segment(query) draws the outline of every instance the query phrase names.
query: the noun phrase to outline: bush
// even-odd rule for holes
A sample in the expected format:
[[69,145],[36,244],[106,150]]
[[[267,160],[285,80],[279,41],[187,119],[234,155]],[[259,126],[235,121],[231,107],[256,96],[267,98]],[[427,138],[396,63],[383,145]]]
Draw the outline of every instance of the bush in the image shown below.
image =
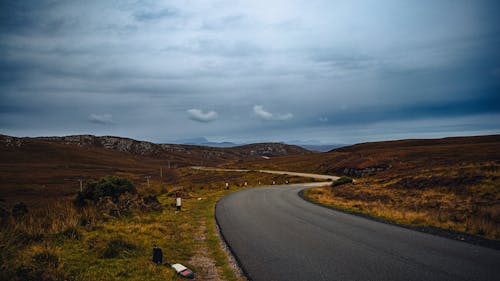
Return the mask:
[[70,227],[63,231],[64,232],[59,233],[59,236],[65,239],[74,240],[80,240],[82,239],[82,235],[78,230],[76,227]]
[[1,225],[6,222],[8,218],[10,215],[10,213],[6,205],[5,204],[3,199],[0,199],[0,225]]
[[55,254],[49,251],[44,251],[33,256],[32,261],[32,265],[39,269],[56,268],[59,266],[59,257]]
[[10,267],[5,269],[0,276],[0,280],[23,281],[47,281],[70,280],[75,280],[63,271],[63,265],[58,255],[54,252],[50,250],[45,250],[32,256],[31,262],[28,265],[22,264],[17,267]]
[[339,186],[345,184],[352,183],[353,181],[353,179],[349,177],[345,176],[342,176],[331,184],[332,187]]
[[24,216],[28,213],[28,208],[26,204],[22,202],[17,202],[13,207],[11,212],[13,217],[14,217],[17,219]]
[[131,256],[136,249],[137,248],[135,245],[125,241],[119,238],[111,240],[105,245],[107,246],[103,249],[101,257],[104,258],[108,258],[127,257]]
[[112,176],[108,176],[96,181],[92,181],[88,183],[83,191],[78,193],[74,201],[77,206],[84,206],[87,200],[95,202],[105,197],[109,197],[115,202],[117,202],[120,195],[127,193],[136,194],[137,190],[131,181],[125,178],[118,177]]

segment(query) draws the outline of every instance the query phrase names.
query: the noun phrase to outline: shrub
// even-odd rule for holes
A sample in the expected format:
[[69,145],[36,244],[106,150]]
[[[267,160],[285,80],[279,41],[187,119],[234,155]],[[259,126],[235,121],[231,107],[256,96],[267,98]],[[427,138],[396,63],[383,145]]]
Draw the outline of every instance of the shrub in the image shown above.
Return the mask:
[[14,217],[17,219],[24,216],[28,213],[28,208],[26,204],[22,202],[17,202],[13,207],[11,212],[13,217]]
[[159,211],[163,209],[163,206],[159,201],[156,195],[150,195],[142,198],[141,210],[144,211]]
[[76,227],[70,227],[68,228],[59,234],[61,238],[72,240],[80,240],[82,239],[82,235],[78,230]]
[[333,187],[345,184],[352,183],[353,181],[353,179],[349,177],[345,176],[343,176],[341,177],[333,182],[332,182],[331,186]]
[[59,266],[59,258],[56,254],[49,251],[44,251],[33,256],[32,261],[32,265],[39,269],[56,268]]
[[85,205],[85,200],[93,201],[95,202],[105,197],[111,197],[114,202],[117,202],[120,195],[127,193],[136,194],[137,190],[131,181],[125,178],[118,177],[112,176],[108,176],[96,181],[92,181],[88,183],[83,191],[78,193],[74,201],[75,205],[81,206]]
[[0,225],[2,225],[7,222],[7,220],[10,215],[10,213],[7,207],[4,203],[4,200],[2,199],[0,199]]
[[110,240],[106,245],[102,252],[101,258],[108,258],[127,257],[131,256],[136,249],[137,248],[135,245],[125,241],[120,238],[115,238],[117,239]]
[[43,250],[33,255],[29,264],[22,264],[18,266],[7,268],[0,275],[0,280],[23,281],[46,281],[69,280],[74,280],[63,271],[63,265],[58,255],[53,250]]

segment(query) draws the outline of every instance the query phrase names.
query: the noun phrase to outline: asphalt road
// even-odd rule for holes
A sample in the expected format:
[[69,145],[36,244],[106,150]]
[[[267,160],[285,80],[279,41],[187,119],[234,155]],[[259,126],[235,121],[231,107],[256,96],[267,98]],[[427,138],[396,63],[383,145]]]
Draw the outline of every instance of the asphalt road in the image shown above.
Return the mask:
[[212,171],[238,172],[250,172],[252,171],[264,173],[284,175],[304,177],[320,179],[329,180],[335,180],[339,178],[340,177],[329,175],[317,174],[297,172],[282,171],[270,170],[258,170],[238,169],[234,169],[218,168],[198,166],[194,166],[190,168],[197,170]]
[[223,235],[251,280],[258,281],[285,280],[289,281],[322,280],[451,280],[500,280],[500,251],[415,231],[366,219],[325,208],[305,201],[298,196],[298,192],[306,187],[303,185],[291,185],[249,189],[229,194],[216,204],[216,217]]

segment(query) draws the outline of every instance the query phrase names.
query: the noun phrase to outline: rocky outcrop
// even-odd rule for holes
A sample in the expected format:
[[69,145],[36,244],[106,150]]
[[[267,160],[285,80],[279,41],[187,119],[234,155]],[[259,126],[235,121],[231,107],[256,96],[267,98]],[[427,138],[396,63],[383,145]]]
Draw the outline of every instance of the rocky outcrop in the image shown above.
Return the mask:
[[138,141],[133,139],[111,136],[73,135],[74,136],[54,137],[20,138],[5,136],[0,136],[0,145],[7,147],[22,147],[24,143],[31,142],[42,141],[46,142],[71,145],[76,145],[80,147],[98,147],[145,156],[161,156],[167,154],[174,154],[182,156],[194,156],[195,158],[208,160],[219,159],[229,159],[266,156],[268,157],[279,156],[303,154],[310,154],[311,152],[301,147],[279,143],[262,143],[226,148],[211,147],[192,145],[168,144],[157,144],[146,141]]
[[114,150],[131,153],[139,155],[151,155],[157,153],[162,152],[162,148],[160,145],[145,141],[137,141],[132,139],[110,136],[104,136],[100,137],[91,135],[73,135],[75,136],[53,137],[45,137],[37,138],[42,140],[67,144],[73,144],[82,147],[90,146],[101,147]]
[[265,156],[270,157],[276,156],[297,155],[310,154],[314,153],[310,151],[298,146],[285,144],[281,143],[258,143],[256,144],[252,144],[231,148],[231,149],[239,152],[240,154],[248,156]]
[[19,148],[22,146],[23,142],[21,138],[12,137],[10,136],[0,135],[0,145],[5,147],[12,148],[16,147]]

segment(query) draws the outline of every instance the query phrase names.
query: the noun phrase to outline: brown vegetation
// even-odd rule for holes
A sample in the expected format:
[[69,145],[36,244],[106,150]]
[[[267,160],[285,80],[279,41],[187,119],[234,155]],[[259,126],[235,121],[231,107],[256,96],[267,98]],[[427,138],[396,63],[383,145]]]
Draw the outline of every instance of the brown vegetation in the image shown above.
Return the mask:
[[478,235],[492,239],[500,240],[500,140],[500,136],[452,138],[429,140],[408,140],[360,144],[334,150],[328,153],[316,154],[312,157],[302,156],[276,157],[269,161],[252,161],[244,166],[252,168],[271,168],[285,170],[302,171],[352,176],[356,177],[356,183],[333,187],[312,189],[306,193],[315,200],[341,208],[370,214],[406,224],[438,227]]
[[[193,258],[212,259],[205,264],[216,264],[216,273],[206,268],[195,268],[200,272],[233,280],[238,280],[224,264],[225,259],[220,250],[213,223],[213,203],[229,191],[224,190],[225,182],[229,182],[231,190],[250,186],[309,181],[303,178],[252,172],[217,172],[190,169],[189,165],[225,166],[230,168],[271,169],[350,176],[356,178],[353,184],[346,178],[334,187],[326,187],[307,190],[306,195],[317,201],[340,208],[367,213],[406,224],[432,226],[474,234],[493,239],[500,239],[500,186],[499,182],[500,154],[500,136],[493,136],[431,140],[410,140],[361,144],[342,148],[326,153],[311,154],[294,148],[282,151],[283,146],[252,145],[227,151],[217,149],[175,146],[165,148],[125,139],[97,139],[90,137],[79,137],[71,139],[21,139],[0,136],[0,260],[1,270],[0,279],[21,280],[110,280],[126,278],[133,280],[146,276],[149,280],[175,278],[167,269],[150,266],[149,258],[150,246],[157,241],[166,251],[166,257],[188,263]],[[75,207],[72,202],[80,188],[79,178],[83,180],[83,185],[107,175],[125,177],[134,183],[137,193],[120,195],[115,198],[104,198],[82,208]],[[172,204],[176,191],[181,191],[185,202],[190,206],[178,214],[173,213]],[[207,226],[200,231],[198,226],[202,221]],[[269,159],[261,158],[269,155],[274,156]],[[295,155],[279,156],[288,153]]]
[[[203,252],[203,260],[213,260],[208,264],[215,265],[210,272],[216,271],[227,280],[240,280],[225,266],[223,253],[215,248],[219,247],[213,223],[213,203],[224,194],[245,186],[255,186],[273,183],[298,182],[305,179],[281,175],[275,175],[252,172],[236,173],[199,171],[189,168],[168,168],[163,161],[144,156],[135,156],[128,153],[99,148],[82,149],[64,145],[56,145],[53,151],[30,149],[13,152],[8,150],[1,167],[8,171],[1,176],[7,180],[0,185],[2,194],[7,200],[0,201],[0,280],[115,280],[124,278],[134,280],[178,280],[167,267],[153,267],[149,262],[150,248],[154,242],[169,250],[165,255],[170,259],[189,264],[190,258],[198,255],[193,243],[197,222],[202,221],[211,227],[204,228],[206,239],[198,243]],[[70,176],[76,173],[89,175],[82,183],[92,186],[105,180],[94,181],[107,172],[115,176],[124,176],[133,180],[136,186],[124,189],[125,193],[110,192],[107,197],[98,198],[84,191],[75,205],[73,201],[79,190],[79,182]],[[172,205],[176,191],[181,191],[186,205],[200,207],[191,211],[185,208],[183,213],[175,216]],[[25,168],[37,166],[36,173],[30,174],[32,181],[43,181],[46,186],[30,185],[20,176]],[[208,273],[195,266],[201,277]],[[230,183],[230,190],[225,190],[225,182]],[[161,194],[162,200],[158,200],[156,196]],[[64,155],[72,155],[67,160]],[[149,176],[149,183],[144,176]],[[16,188],[23,187],[24,191]]]
[[[16,201],[25,201],[31,205],[39,203],[39,198],[60,198],[73,196],[79,189],[79,180],[83,179],[83,183],[109,175],[123,176],[131,180],[141,189],[147,189],[146,176],[150,177],[150,189],[158,189],[175,185],[181,185],[187,188],[198,175],[190,172],[186,167],[199,165],[214,166],[231,160],[236,161],[243,159],[256,159],[266,156],[297,154],[308,154],[312,153],[299,147],[275,143],[255,144],[230,148],[217,148],[185,145],[165,144],[156,144],[115,137],[98,137],[87,135],[63,137],[31,138],[18,138],[0,135],[0,197],[12,204]],[[197,180],[198,183],[209,183],[216,184],[215,182]],[[240,177],[231,175],[230,179]]]

